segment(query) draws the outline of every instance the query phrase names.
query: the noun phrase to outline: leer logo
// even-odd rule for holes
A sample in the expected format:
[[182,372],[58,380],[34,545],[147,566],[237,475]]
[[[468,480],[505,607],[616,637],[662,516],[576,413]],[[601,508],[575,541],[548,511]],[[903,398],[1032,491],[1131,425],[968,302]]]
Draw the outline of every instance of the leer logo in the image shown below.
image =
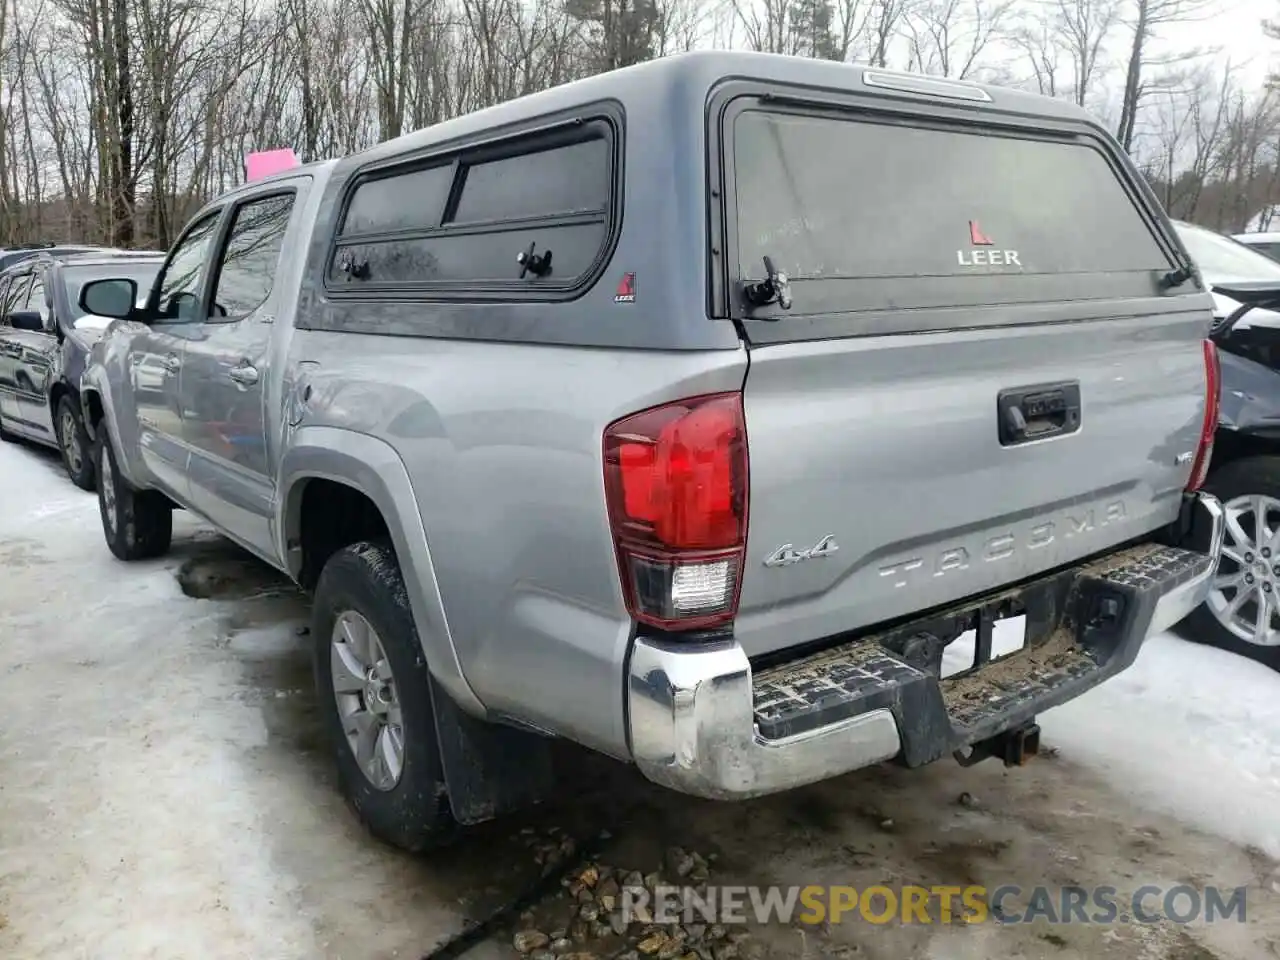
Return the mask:
[[[974,249],[972,250],[957,250],[957,260],[959,265],[963,267],[988,266],[1015,266],[1022,268],[1017,250],[1000,250]],[[970,244],[975,247],[989,247],[994,245],[994,241],[985,234],[977,221],[969,220]]]
[[970,220],[969,224],[971,244],[977,246],[988,246],[993,245],[993,241],[986,236],[981,229],[977,221]]
[[626,272],[617,287],[615,297],[615,303],[631,303],[635,301],[635,272]]

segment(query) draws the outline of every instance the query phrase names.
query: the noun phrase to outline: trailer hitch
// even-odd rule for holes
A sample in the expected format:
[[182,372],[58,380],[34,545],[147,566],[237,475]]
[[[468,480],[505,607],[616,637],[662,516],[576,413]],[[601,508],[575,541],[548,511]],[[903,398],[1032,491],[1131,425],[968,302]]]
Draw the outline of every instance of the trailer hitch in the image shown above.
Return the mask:
[[1006,767],[1025,765],[1039,753],[1040,729],[1036,723],[1029,723],[1024,726],[1002,732],[990,738],[976,742],[964,750],[957,750],[954,755],[960,766],[968,767],[991,757],[1000,757]]

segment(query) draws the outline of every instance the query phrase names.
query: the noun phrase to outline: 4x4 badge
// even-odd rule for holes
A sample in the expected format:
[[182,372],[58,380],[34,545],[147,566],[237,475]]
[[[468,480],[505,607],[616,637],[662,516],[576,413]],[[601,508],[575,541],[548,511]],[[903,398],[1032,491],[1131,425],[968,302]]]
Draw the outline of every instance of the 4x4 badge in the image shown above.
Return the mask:
[[838,551],[838,547],[833,535],[825,535],[815,546],[805,549],[797,549],[791,544],[785,544],[777,549],[764,560],[764,565],[771,568],[792,565],[805,560],[826,557]]

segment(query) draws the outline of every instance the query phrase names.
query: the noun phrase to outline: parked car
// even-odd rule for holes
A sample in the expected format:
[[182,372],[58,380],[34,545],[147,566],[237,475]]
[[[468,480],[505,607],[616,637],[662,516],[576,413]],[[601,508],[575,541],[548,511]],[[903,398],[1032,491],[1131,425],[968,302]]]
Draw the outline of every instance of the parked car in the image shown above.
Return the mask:
[[1175,225],[1207,284],[1214,288],[1215,308],[1214,336],[1221,356],[1221,411],[1206,487],[1222,500],[1228,519],[1217,578],[1205,604],[1186,620],[1186,631],[1195,639],[1233,651],[1280,669],[1280,311],[1280,264],[1233,239],[1181,221]]
[[78,384],[90,346],[111,320],[86,314],[79,304],[80,289],[89,280],[126,275],[147,289],[163,261],[163,252],[100,251],[63,257],[41,250],[0,275],[0,437],[19,436],[60,449],[69,478],[83,489],[94,490],[94,466],[83,424]]
[[[1142,177],[1104,129],[1071,103],[970,83],[784,56],[710,52],[676,56],[569,84],[414,132],[342,160],[313,164],[246,185],[206,205],[183,231],[141,311],[133,280],[98,280],[81,292],[86,310],[119,319],[94,346],[82,383],[86,418],[98,446],[100,508],[108,547],[124,561],[157,556],[169,547],[176,503],[312,590],[316,677],[344,793],[377,836],[415,850],[551,791],[548,737],[564,738],[634,764],[656,783],[726,801],[783,790],[893,759],[912,768],[946,756],[1024,763],[1039,744],[1034,717],[1125,670],[1144,642],[1204,601],[1223,534],[1218,500],[1198,490],[1218,415],[1211,299]],[[164,398],[134,388],[133,364],[158,355],[165,361]],[[971,633],[973,663],[943,679],[943,648]]]
[[1233,238],[1274,260],[1280,261],[1280,232],[1237,233]]
[[50,243],[44,243],[0,249],[0,271],[6,270],[20,262],[38,256],[46,256],[59,257],[103,250],[104,248],[87,245],[57,245]]

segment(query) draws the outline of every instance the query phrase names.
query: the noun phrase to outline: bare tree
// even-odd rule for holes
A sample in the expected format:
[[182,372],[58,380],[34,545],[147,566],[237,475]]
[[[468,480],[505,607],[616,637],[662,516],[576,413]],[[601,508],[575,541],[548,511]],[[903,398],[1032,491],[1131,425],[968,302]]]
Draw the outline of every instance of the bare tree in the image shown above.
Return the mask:
[[1170,24],[1194,19],[1202,14],[1206,0],[1129,0],[1133,31],[1127,61],[1117,138],[1126,150],[1130,149],[1134,140],[1138,112],[1143,100],[1151,91],[1151,69],[1167,68],[1195,57],[1200,51],[1180,51],[1171,55],[1157,56],[1152,53],[1151,45],[1161,27]]
[[[1010,0],[0,0],[0,243],[46,238],[154,246],[168,246],[199,203],[240,181],[246,151],[291,145],[308,159],[347,154],[393,136],[586,75],[709,44],[870,64],[1023,85],[1118,117],[1115,129],[1172,212],[1216,227],[1263,222],[1280,200],[1280,92],[1244,88],[1237,72],[1182,51],[1161,50],[1161,26],[1198,15],[1207,0],[1020,0],[1016,16]],[[1123,95],[1110,97],[1106,81],[1113,71],[1125,78]]]
[[908,12],[904,19],[906,25],[911,58],[911,68],[922,72],[963,79],[970,77],[990,44],[996,39],[1012,8],[1012,0],[923,0]]

